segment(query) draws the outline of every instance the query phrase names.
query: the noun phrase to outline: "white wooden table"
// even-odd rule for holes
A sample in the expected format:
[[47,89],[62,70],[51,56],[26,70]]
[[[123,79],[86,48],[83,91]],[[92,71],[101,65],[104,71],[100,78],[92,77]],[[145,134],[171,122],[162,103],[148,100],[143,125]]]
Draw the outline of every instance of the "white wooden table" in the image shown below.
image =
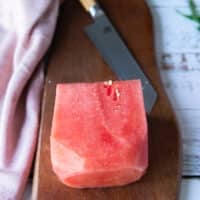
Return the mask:
[[[176,9],[183,11],[185,13],[189,13],[188,4],[188,0],[169,0],[165,1],[161,0],[147,0],[148,3],[151,9],[154,20],[154,25],[156,45],[157,60],[162,79],[166,90],[176,113],[182,135],[183,143],[183,164],[184,162],[183,171],[183,175],[200,176],[200,31],[197,30],[196,25],[191,21],[183,17],[176,12]],[[200,6],[200,0],[196,1]]]
[[[186,12],[189,12],[187,0],[146,0],[151,9],[154,21],[154,25],[156,45],[157,61],[163,82],[176,114],[179,124],[184,144],[183,149],[184,157],[183,175],[200,176],[200,31],[197,31],[195,24],[176,13],[176,9]],[[200,177],[198,178],[182,178],[180,200],[200,200]],[[25,199],[30,199],[31,191],[31,183],[29,183],[25,195]],[[200,0],[195,1],[200,7]]]
[[[177,9],[187,13],[189,13],[188,0],[146,0],[149,5],[150,6],[154,21],[154,25],[156,46],[157,61],[161,76],[167,93],[170,99],[176,114],[182,135],[183,145],[183,175],[199,176],[195,178],[183,178],[181,188],[180,200],[200,200],[200,33],[196,28],[196,24],[189,20],[179,15],[176,11]],[[200,6],[200,0],[196,0],[197,5]]]

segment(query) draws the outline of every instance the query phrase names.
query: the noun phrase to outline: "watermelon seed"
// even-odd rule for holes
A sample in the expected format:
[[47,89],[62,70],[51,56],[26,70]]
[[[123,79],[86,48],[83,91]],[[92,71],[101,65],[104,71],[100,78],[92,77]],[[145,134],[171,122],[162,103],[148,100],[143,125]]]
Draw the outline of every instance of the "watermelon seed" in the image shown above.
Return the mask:
[[115,89],[114,96],[114,98],[113,98],[115,101],[119,99],[120,95],[120,93],[119,89]]
[[109,86],[112,86],[112,80],[109,80],[108,83]]
[[107,91],[107,95],[110,96],[112,92],[112,90],[111,86],[108,86]]
[[108,82],[106,80],[104,83],[104,88],[107,88],[108,86]]
[[110,81],[104,81],[104,87],[107,88],[108,86],[112,86],[112,80],[108,80]]
[[104,88],[107,88],[107,96],[110,96],[112,92],[112,80],[108,80],[110,81],[105,81],[104,84]]

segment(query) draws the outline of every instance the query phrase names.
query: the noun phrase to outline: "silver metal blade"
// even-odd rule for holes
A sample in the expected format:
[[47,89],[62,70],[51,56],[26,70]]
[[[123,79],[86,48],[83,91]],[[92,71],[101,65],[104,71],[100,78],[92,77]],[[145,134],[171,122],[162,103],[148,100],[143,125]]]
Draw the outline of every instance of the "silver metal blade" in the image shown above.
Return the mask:
[[109,19],[104,15],[95,18],[95,23],[86,27],[86,32],[89,37],[101,54],[107,63],[118,77],[119,79],[123,80],[140,79],[142,83],[144,96],[145,108],[147,113],[150,113],[155,102],[157,98],[157,94],[156,92],[143,72],[120,37],[112,25],[109,21]]

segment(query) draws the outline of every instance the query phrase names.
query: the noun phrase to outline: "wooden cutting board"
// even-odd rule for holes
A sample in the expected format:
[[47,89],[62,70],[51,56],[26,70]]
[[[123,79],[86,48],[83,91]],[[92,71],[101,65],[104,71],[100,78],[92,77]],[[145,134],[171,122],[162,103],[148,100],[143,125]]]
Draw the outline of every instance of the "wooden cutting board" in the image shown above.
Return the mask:
[[180,137],[174,115],[168,101],[161,83],[157,67],[155,63],[152,24],[151,17],[147,6],[144,0],[101,0],[100,3],[131,51],[133,53],[158,92],[158,100],[151,113],[148,117],[149,137],[149,168],[146,175],[138,182],[123,187],[119,187],[102,189],[72,189],[62,184],[57,178],[52,170],[50,160],[50,133],[54,102],[56,83],[95,81],[102,81],[116,78],[104,61],[97,50],[84,33],[84,27],[92,22],[91,18],[84,10],[76,0],[68,0],[62,6],[53,43],[50,49],[49,60],[47,65],[46,78],[42,108],[41,123],[35,168],[33,190],[33,199],[42,200],[52,200],[56,199],[63,200],[157,200],[174,200],[178,198],[179,188],[181,173],[181,150]]

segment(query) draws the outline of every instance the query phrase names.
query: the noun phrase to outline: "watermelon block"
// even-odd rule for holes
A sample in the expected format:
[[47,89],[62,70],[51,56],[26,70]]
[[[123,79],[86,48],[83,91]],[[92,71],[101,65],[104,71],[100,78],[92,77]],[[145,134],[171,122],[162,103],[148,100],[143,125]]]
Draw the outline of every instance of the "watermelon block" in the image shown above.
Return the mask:
[[106,187],[113,186],[121,186],[139,180],[146,170],[148,165],[148,148],[147,125],[146,115],[144,105],[142,88],[140,80],[132,80],[130,81],[113,81],[89,83],[58,84],[56,90],[56,96],[50,141],[51,159],[53,171],[64,184],[76,188]]

